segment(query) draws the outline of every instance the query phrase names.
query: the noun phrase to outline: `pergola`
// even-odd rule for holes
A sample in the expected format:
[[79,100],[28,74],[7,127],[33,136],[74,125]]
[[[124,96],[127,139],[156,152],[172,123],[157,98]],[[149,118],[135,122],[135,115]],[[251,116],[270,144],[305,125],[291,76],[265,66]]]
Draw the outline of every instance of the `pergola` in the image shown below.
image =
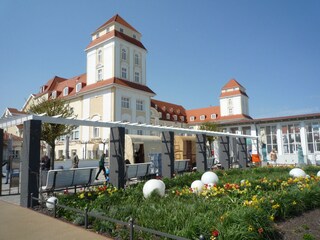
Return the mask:
[[[229,169],[231,162],[230,153],[230,144],[233,145],[232,149],[234,157],[239,164],[239,168],[246,168],[247,160],[247,153],[246,138],[257,139],[255,136],[200,130],[163,126],[134,123],[124,122],[110,122],[62,118],[58,116],[51,117],[43,115],[21,115],[8,118],[4,118],[0,119],[0,139],[3,139],[3,129],[18,125],[23,125],[23,141],[21,175],[21,205],[28,207],[31,205],[29,197],[30,193],[39,194],[38,178],[40,163],[40,146],[41,124],[46,123],[96,127],[110,128],[110,182],[116,187],[123,188],[125,184],[125,161],[124,157],[125,137],[125,129],[137,129],[149,131],[156,131],[160,133],[162,141],[162,176],[170,178],[174,177],[174,134],[180,134],[195,135],[197,148],[196,153],[196,161],[197,171],[203,172],[207,170],[206,139],[207,136],[214,136],[218,138],[219,142],[219,161],[224,169]],[[3,153],[3,141],[0,141],[0,152]],[[0,163],[2,166],[3,154],[0,154]]]

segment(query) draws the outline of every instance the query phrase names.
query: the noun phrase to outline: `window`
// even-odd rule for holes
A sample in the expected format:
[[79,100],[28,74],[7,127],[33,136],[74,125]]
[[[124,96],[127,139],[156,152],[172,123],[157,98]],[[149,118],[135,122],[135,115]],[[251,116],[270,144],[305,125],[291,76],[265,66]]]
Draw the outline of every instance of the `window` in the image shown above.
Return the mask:
[[98,69],[97,76],[97,81],[101,81],[103,78],[102,69]]
[[121,56],[122,60],[126,61],[127,57],[127,53],[126,49],[122,49],[122,53]]
[[136,54],[135,55],[134,61],[136,65],[139,65],[140,60],[139,62],[139,56],[140,55]]
[[134,34],[133,33],[133,38],[136,39],[136,35]]
[[173,115],[174,122],[175,121],[177,121],[177,115]]
[[93,138],[99,138],[100,136],[99,131],[100,133],[100,128],[98,127],[93,127]]
[[306,124],[306,129],[308,148],[308,153],[311,153],[320,152],[320,122],[314,122]]
[[106,29],[107,34],[110,30],[110,28],[108,26]]
[[102,49],[98,50],[98,54],[97,59],[98,64],[101,64],[102,62],[102,50],[100,50]]
[[170,114],[168,112],[166,115],[166,119],[169,120],[170,120]]
[[57,97],[57,91],[53,91],[51,95],[51,98],[54,99]]
[[121,77],[125,79],[127,78],[127,69],[124,67],[122,67],[121,73]]
[[162,118],[162,112],[158,112],[159,116],[159,118]]
[[181,121],[185,122],[183,121],[185,120],[184,116],[180,116]]
[[96,38],[99,38],[99,32],[96,34]]
[[137,100],[136,103],[136,110],[140,111],[144,111],[144,101],[142,100]]
[[216,119],[217,115],[215,114],[211,114],[211,119]]
[[122,28],[120,28],[120,32],[123,33],[124,33],[124,29]]
[[72,131],[71,134],[71,140],[79,140],[79,127],[78,127]]
[[282,125],[282,142],[285,155],[287,153],[293,153],[297,152],[297,146],[301,144],[300,132],[300,128],[299,124],[292,124],[288,125]]
[[143,135],[143,131],[141,130],[137,130],[137,135]]
[[229,115],[232,115],[233,113],[233,108],[232,99],[228,99],[228,109]]
[[121,102],[121,107],[123,108],[125,108],[129,109],[130,107],[130,99],[127,97],[122,97]]
[[69,88],[67,87],[66,86],[63,90],[63,96],[67,96],[69,92]]
[[79,92],[82,88],[82,83],[77,83],[76,86],[76,92]]
[[205,120],[206,116],[205,115],[201,115],[200,118],[200,120]]
[[[267,153],[270,153],[272,149],[278,150],[277,143],[276,126],[265,126],[267,127],[263,127],[260,129],[260,133],[262,133],[265,135],[264,140],[266,145]],[[244,134],[250,134],[251,129],[248,129]],[[244,129],[243,130],[244,132]]]
[[194,115],[193,117],[192,115],[190,118],[190,121],[194,121],[195,119]]
[[134,79],[136,83],[139,83],[140,81],[140,76],[139,72],[135,72],[135,78]]

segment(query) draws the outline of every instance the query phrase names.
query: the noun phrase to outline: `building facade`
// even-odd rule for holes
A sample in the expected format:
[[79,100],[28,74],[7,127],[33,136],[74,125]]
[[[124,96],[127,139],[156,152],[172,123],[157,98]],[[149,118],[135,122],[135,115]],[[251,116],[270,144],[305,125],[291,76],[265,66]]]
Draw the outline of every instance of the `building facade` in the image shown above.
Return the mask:
[[[175,127],[198,129],[203,123],[210,122],[218,124],[224,132],[239,133],[259,136],[259,144],[257,150],[263,159],[268,160],[271,149],[277,149],[279,163],[298,163],[302,156],[305,163],[309,162],[314,163],[320,159],[320,141],[319,137],[320,113],[295,116],[259,119],[253,119],[249,113],[249,98],[244,87],[234,79],[229,80],[222,88],[219,98],[219,106],[212,106],[203,108],[187,110],[181,105],[154,99],[155,92],[148,87],[146,63],[147,59],[147,51],[141,40],[141,33],[118,15],[117,14],[95,30],[91,36],[91,41],[85,49],[86,55],[86,73],[68,79],[56,76],[45,83],[37,94],[31,94],[21,110],[8,108],[2,117],[9,117],[14,114],[22,114],[27,111],[30,106],[41,99],[49,99],[62,98],[68,101],[78,119],[83,119],[95,121],[113,121],[132,122]],[[100,154],[108,148],[109,128],[79,126],[68,136],[61,137],[56,144],[56,158],[68,158],[71,152],[76,152],[82,159],[99,158]],[[157,135],[158,133],[139,130],[132,130],[127,134],[150,135]],[[22,126],[5,130],[10,133],[22,137]],[[248,146],[252,147],[249,141]]]

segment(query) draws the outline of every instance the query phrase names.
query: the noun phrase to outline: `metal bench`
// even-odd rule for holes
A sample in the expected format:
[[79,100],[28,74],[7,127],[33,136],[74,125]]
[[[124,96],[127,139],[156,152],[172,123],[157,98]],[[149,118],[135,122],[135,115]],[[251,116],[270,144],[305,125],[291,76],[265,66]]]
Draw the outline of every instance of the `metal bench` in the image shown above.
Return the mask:
[[47,173],[46,181],[46,185],[41,187],[40,191],[45,192],[50,192],[54,191],[58,189],[62,189],[72,187],[76,188],[80,186],[84,186],[86,187],[92,185],[95,179],[96,169],[98,168],[94,167],[90,167],[86,168],[77,168],[64,170],[64,169],[53,170],[49,170]]
[[176,173],[180,173],[188,171],[189,167],[189,161],[191,160],[187,159],[182,159],[184,160],[175,160],[174,165],[174,170]]
[[151,162],[147,162],[147,163],[128,164],[126,164],[126,180],[129,180],[133,178],[145,177],[149,175],[150,175],[150,168]]

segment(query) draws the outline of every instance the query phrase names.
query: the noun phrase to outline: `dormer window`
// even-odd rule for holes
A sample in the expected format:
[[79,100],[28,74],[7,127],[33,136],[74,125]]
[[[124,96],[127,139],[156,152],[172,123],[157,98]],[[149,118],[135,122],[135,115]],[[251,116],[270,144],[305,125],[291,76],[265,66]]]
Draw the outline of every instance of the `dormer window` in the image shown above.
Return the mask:
[[45,85],[40,88],[40,93],[44,92],[46,87]]
[[67,96],[69,93],[69,88],[67,87],[66,86],[63,90],[63,96]]
[[166,115],[166,119],[169,120],[170,120],[170,114],[168,112]]
[[192,115],[190,118],[190,121],[194,121],[195,119],[194,115],[193,117]]
[[110,29],[108,26],[106,29],[106,33],[107,33],[111,30]]
[[211,119],[216,119],[217,117],[217,115],[215,114],[211,114]]
[[177,115],[173,115],[174,122],[175,121],[177,121]]
[[57,91],[53,91],[51,94],[51,98],[54,99],[57,97]]
[[162,118],[162,112],[158,112],[159,116],[159,118]]
[[76,92],[79,92],[82,88],[82,83],[80,82],[81,83],[77,83],[76,86]]
[[205,120],[206,116],[205,115],[201,115],[200,118],[200,120]]
[[96,34],[96,38],[99,38],[99,32]]
[[181,121],[184,122],[185,119],[184,116],[180,116]]
[[124,29],[122,28],[120,28],[120,32],[123,33],[124,33]]
[[134,34],[133,33],[133,38],[136,39],[136,35]]

